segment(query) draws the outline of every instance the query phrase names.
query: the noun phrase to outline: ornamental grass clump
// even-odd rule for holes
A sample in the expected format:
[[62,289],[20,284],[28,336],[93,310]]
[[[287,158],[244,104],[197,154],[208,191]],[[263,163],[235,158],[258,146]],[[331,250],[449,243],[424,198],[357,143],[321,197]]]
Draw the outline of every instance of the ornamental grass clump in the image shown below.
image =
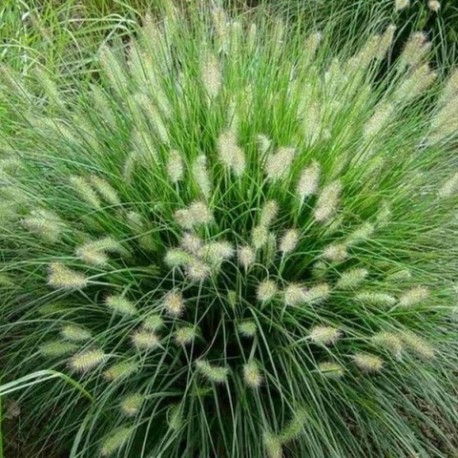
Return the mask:
[[100,71],[97,78],[60,90],[58,75],[43,75],[51,84],[38,84],[34,78],[18,79],[6,68],[1,86],[9,88],[10,112],[16,124],[14,135],[2,135],[0,171],[2,383],[47,368],[65,374],[67,379],[32,386],[15,395],[31,431],[40,429],[39,444],[59,444],[75,457],[247,457],[444,456],[454,448],[451,431],[457,421],[456,390],[457,341],[456,337],[457,175],[456,149],[458,129],[456,71],[446,85],[447,97],[441,97],[436,72],[426,66],[425,43],[415,36],[385,78],[377,78],[395,30],[370,30],[358,45],[329,46],[329,32],[296,29],[263,15],[232,18],[220,9],[197,9],[185,16],[170,7],[159,20],[148,16],[125,47],[105,46],[100,50]]

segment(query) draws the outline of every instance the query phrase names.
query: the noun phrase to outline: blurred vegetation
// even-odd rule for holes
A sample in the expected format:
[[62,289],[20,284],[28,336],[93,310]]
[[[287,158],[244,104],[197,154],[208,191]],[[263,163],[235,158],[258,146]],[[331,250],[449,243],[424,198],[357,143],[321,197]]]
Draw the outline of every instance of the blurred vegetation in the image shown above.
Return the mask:
[[[64,66],[72,73],[88,70],[87,65],[102,42],[114,36],[124,36],[132,29],[132,25],[148,11],[159,10],[165,0],[4,0],[0,6],[0,60],[26,72],[29,67],[37,62],[49,68]],[[438,12],[431,10],[431,0],[411,0],[409,6],[396,12],[396,0],[222,0],[226,6],[245,10],[262,5],[267,6],[271,12],[304,27],[312,27],[319,30],[329,28],[331,16],[334,37],[337,44],[361,35],[374,20],[383,27],[392,22],[398,29],[395,55],[399,52],[408,35],[415,31],[423,30],[433,43],[436,64],[448,66],[458,61],[458,0],[441,0]],[[190,8],[212,0],[175,0],[177,6]]]
[[[404,2],[393,0],[267,0],[273,11],[282,15],[290,20],[301,21],[308,27],[311,23],[318,29],[325,28],[329,22],[329,18],[332,17],[332,26],[336,42],[342,42],[352,37],[360,35],[374,19],[385,24],[391,23],[397,25],[398,33],[394,56],[398,54],[407,37],[414,31],[424,31],[433,44],[433,48],[437,65],[448,66],[458,63],[458,0],[444,0],[434,3],[430,0],[412,0]],[[401,3],[405,3],[406,7],[396,10]],[[438,11],[433,10],[439,5]]]

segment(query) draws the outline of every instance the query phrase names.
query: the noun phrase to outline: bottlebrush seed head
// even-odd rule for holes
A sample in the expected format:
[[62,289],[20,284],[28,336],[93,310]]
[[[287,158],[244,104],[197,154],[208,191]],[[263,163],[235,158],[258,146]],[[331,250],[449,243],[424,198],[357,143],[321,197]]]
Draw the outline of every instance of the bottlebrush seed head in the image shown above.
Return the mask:
[[22,225],[31,232],[46,241],[54,244],[60,240],[62,232],[65,228],[64,224],[58,216],[52,212],[42,209],[37,210],[33,210],[30,215],[22,220]]
[[348,257],[348,253],[347,246],[343,244],[332,244],[325,247],[322,255],[324,259],[335,262],[340,262],[344,261]]
[[172,249],[174,248],[167,250],[164,260],[167,266],[171,267],[171,268],[188,266],[194,258],[190,254],[185,251],[181,249]]
[[175,332],[175,340],[177,344],[183,346],[192,344],[198,334],[198,329],[194,326],[185,326],[178,328]]
[[305,301],[310,304],[316,304],[321,302],[325,300],[329,297],[330,293],[330,286],[326,283],[323,283],[316,285],[309,289],[305,291],[304,296]]
[[91,265],[98,266],[103,266],[107,264],[109,260],[108,256],[102,251],[98,251],[92,248],[86,246],[82,246],[75,251],[76,255],[82,260],[86,263]]
[[399,302],[400,307],[411,307],[423,303],[429,296],[429,289],[425,287],[419,286],[411,289],[407,291],[400,297]]
[[260,218],[259,225],[268,228],[273,222],[277,216],[279,208],[278,203],[274,200],[268,200],[263,206],[261,212]]
[[193,165],[192,170],[192,174],[194,179],[201,191],[205,199],[208,200],[210,196],[212,188],[209,173],[207,166],[207,158],[203,155],[199,155],[196,159]]
[[222,241],[220,242],[211,242],[203,246],[199,251],[199,255],[204,261],[209,263],[212,266],[219,266],[225,261],[233,257],[234,253],[234,250],[232,246],[229,242]]
[[458,172],[457,172],[447,180],[442,186],[439,190],[438,195],[441,198],[449,198],[457,194],[458,194]]
[[336,288],[341,289],[354,289],[358,287],[365,279],[368,275],[368,270],[363,268],[354,268],[343,272],[338,280],[336,284]]
[[95,369],[105,363],[107,359],[107,355],[103,351],[99,349],[92,350],[88,350],[81,353],[76,354],[70,359],[69,366],[73,371],[83,373]]
[[104,376],[107,381],[118,381],[127,378],[131,375],[135,373],[139,370],[139,366],[138,362],[134,361],[121,361],[111,366],[106,370],[104,372]]
[[222,383],[226,383],[228,379],[229,373],[229,368],[225,367],[214,365],[205,360],[197,360],[195,363],[197,369],[208,381],[219,384]]
[[241,266],[246,270],[252,265],[253,265],[256,259],[256,255],[254,250],[251,247],[247,246],[242,246],[238,248],[237,253],[238,261]]
[[222,77],[219,62],[216,56],[211,53],[207,53],[202,59],[201,70],[201,74],[203,83],[209,97],[214,99],[220,91],[222,84]]
[[260,301],[265,303],[271,301],[278,292],[278,288],[276,284],[273,280],[267,279],[259,284],[257,288],[257,299]]
[[168,176],[171,182],[175,184],[182,180],[184,175],[184,167],[183,163],[182,156],[179,151],[173,149],[170,153],[166,167]]
[[440,10],[441,6],[440,2],[437,0],[429,0],[428,3],[428,8],[432,11],[437,13]]
[[106,305],[114,312],[124,315],[129,316],[133,316],[137,314],[137,310],[135,304],[124,297],[119,295],[111,295],[106,298]]
[[331,379],[338,379],[342,377],[343,377],[345,372],[343,367],[339,364],[331,362],[323,362],[318,365],[318,369],[321,375],[324,377]]
[[253,246],[257,251],[261,248],[265,245],[266,245],[268,239],[269,233],[268,229],[264,226],[257,226],[253,228],[252,233],[252,242]]
[[181,292],[177,291],[169,291],[164,297],[162,302],[164,309],[166,313],[173,317],[177,317],[181,316],[184,312],[185,308],[185,303]]
[[366,240],[372,236],[375,230],[375,226],[370,223],[364,223],[359,227],[352,232],[346,239],[346,243],[348,246],[353,245]]
[[279,180],[285,178],[290,171],[294,159],[296,154],[295,148],[287,147],[280,147],[275,153],[271,153],[267,158],[265,165],[265,172],[269,180],[274,181]]
[[300,234],[298,230],[294,229],[288,229],[284,234],[280,240],[279,247],[279,251],[283,254],[288,254],[294,251],[299,241]]
[[283,453],[282,442],[279,437],[276,436],[269,432],[265,432],[263,435],[263,440],[266,452],[268,458],[283,458]]
[[257,135],[256,140],[259,152],[262,158],[266,153],[270,149],[272,142],[268,137],[262,134],[258,134],[260,135]]
[[323,188],[319,196],[314,210],[314,214],[316,221],[322,223],[328,221],[335,212],[337,208],[342,187],[341,183],[338,181],[334,181]]
[[400,11],[410,6],[410,0],[395,0],[395,9],[396,11]]
[[106,457],[111,456],[124,446],[129,441],[133,434],[135,429],[132,426],[126,427],[120,427],[113,431],[103,440],[101,450],[100,452],[101,456]]
[[82,289],[86,287],[89,282],[86,276],[67,267],[63,264],[59,262],[55,262],[50,264],[49,268],[48,283],[52,287],[58,289],[73,290]]
[[72,176],[69,181],[71,186],[72,186],[80,198],[91,206],[97,209],[101,209],[101,203],[99,198],[97,194],[86,179],[82,177],[76,176]]
[[238,324],[237,328],[239,333],[244,337],[246,337],[250,338],[255,336],[257,331],[257,326],[255,322],[251,320],[246,320]]
[[296,191],[301,203],[307,198],[316,193],[318,189],[320,176],[320,166],[318,162],[313,162],[312,164],[304,169],[301,174],[298,182]]
[[383,103],[378,106],[371,117],[367,122],[364,127],[363,134],[365,138],[369,139],[376,135],[380,133],[385,125],[389,122],[393,115],[395,108],[391,103]]
[[131,338],[133,345],[138,349],[136,350],[145,351],[154,350],[160,346],[160,340],[159,336],[155,333],[147,330],[139,329],[132,334]]
[[164,323],[164,321],[162,317],[158,314],[154,314],[145,318],[143,322],[143,328],[149,331],[153,331],[153,332],[157,331],[163,327]]
[[246,385],[251,388],[257,389],[262,385],[263,381],[263,377],[259,369],[258,365],[255,361],[251,361],[243,366],[243,378]]
[[175,218],[179,225],[188,230],[192,229],[196,226],[212,224],[213,220],[213,216],[207,205],[203,202],[199,201],[195,201],[190,204],[188,208],[175,211]]
[[402,352],[404,346],[402,341],[397,334],[390,332],[379,332],[372,337],[372,342],[375,346],[384,348],[391,352],[398,360],[401,356]]
[[411,350],[421,358],[427,360],[432,360],[435,356],[435,351],[432,345],[430,344],[424,339],[412,332],[404,332],[399,335],[400,338],[407,348]]
[[333,345],[339,340],[342,334],[340,330],[336,328],[329,326],[316,326],[311,329],[309,336],[310,340],[314,343],[320,345],[324,345],[328,346]]
[[114,206],[119,206],[121,203],[120,197],[118,195],[117,191],[104,179],[94,175],[90,176],[90,182],[95,189],[104,200],[108,203]]
[[236,133],[234,129],[229,129],[224,132],[218,137],[217,144],[217,149],[220,161],[238,177],[242,176],[245,170],[246,164],[245,154],[241,147],[238,144]]
[[389,307],[395,305],[396,299],[391,295],[386,293],[382,293],[369,291],[364,291],[355,295],[355,299],[359,302],[368,305],[384,307]]
[[44,356],[49,357],[58,357],[66,355],[70,353],[74,353],[79,348],[78,345],[72,342],[68,342],[61,340],[55,340],[41,345],[39,348],[39,352]]
[[418,32],[411,35],[406,44],[400,57],[400,62],[406,66],[415,67],[418,63],[422,61],[425,56],[431,48],[431,43],[428,42],[425,34],[421,32]]
[[128,417],[132,417],[136,416],[139,412],[145,399],[143,395],[139,393],[133,393],[124,397],[121,402],[121,411]]
[[181,406],[177,404],[169,408],[168,412],[167,413],[167,423],[169,427],[172,431],[178,431],[182,427],[183,421],[183,414]]
[[189,263],[186,270],[187,276],[191,281],[197,282],[201,282],[206,280],[210,277],[211,273],[211,269],[209,265],[198,259],[192,259]]
[[352,356],[353,361],[356,366],[364,372],[369,373],[376,373],[381,371],[383,367],[383,360],[377,356],[367,353],[358,353]]
[[63,327],[61,331],[62,337],[67,340],[77,342],[89,340],[92,336],[91,332],[79,326],[70,324]]
[[181,247],[191,254],[196,255],[201,251],[203,243],[202,239],[196,235],[190,232],[186,232],[183,236],[181,241],[180,243]]
[[283,293],[285,304],[288,306],[298,306],[306,302],[306,292],[305,288],[301,285],[297,283],[291,283],[285,287]]

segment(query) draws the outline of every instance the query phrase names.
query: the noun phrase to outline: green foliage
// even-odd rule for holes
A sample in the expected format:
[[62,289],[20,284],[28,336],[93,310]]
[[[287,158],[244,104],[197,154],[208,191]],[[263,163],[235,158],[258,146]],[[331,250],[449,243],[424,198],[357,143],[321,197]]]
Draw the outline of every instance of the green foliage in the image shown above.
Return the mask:
[[360,38],[336,49],[331,26],[322,34],[269,19],[262,8],[255,17],[228,17],[223,9],[193,9],[184,14],[169,4],[159,22],[148,15],[124,45],[116,40],[98,50],[101,71],[94,80],[71,80],[59,72],[33,71],[26,79],[4,66],[1,80],[6,110],[15,127],[1,130],[0,201],[1,360],[6,388],[16,387],[35,374],[66,374],[26,388],[17,399],[30,432],[40,429],[39,447],[51,443],[68,448],[70,456],[182,457],[381,456],[445,456],[455,447],[449,435],[458,418],[455,403],[457,348],[456,336],[457,218],[458,176],[456,158],[458,75],[455,71],[442,89],[425,60],[430,48],[422,35],[413,35],[401,56],[380,81],[379,70],[397,32],[372,24]]
[[382,24],[395,24],[400,31],[395,42],[391,58],[398,56],[409,36],[416,31],[424,31],[433,44],[434,52],[434,61],[441,67],[456,64],[458,57],[458,6],[455,1],[443,0],[367,0],[363,1],[355,0],[264,0],[274,12],[279,13],[293,21],[298,21],[307,27],[312,24],[320,29],[326,26],[331,17],[333,22],[334,36],[337,43],[345,42],[364,32],[367,24],[376,21]]

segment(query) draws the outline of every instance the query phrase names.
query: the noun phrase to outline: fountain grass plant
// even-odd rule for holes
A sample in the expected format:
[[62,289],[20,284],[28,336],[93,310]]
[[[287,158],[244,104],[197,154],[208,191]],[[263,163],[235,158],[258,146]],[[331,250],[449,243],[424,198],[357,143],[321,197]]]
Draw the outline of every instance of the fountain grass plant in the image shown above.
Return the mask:
[[[441,85],[426,61],[430,46],[422,34],[413,35],[398,60],[381,81],[375,78],[397,30],[368,30],[357,45],[332,46],[332,24],[323,32],[290,27],[259,12],[253,17],[230,17],[220,8],[195,8],[183,14],[170,5],[159,22],[148,17],[124,46],[116,42],[99,50],[101,70],[98,80],[75,82],[73,91],[60,91],[60,74],[38,71],[23,79],[3,67],[1,83],[15,127],[1,133],[1,189],[1,343],[2,383],[28,382],[12,395],[21,410],[22,437],[38,429],[38,447],[64,447],[70,457],[242,457],[445,456],[453,450],[458,415],[456,404],[457,327],[456,286],[458,165],[456,159],[458,72]],[[29,383],[34,374],[50,374],[42,384]]]

